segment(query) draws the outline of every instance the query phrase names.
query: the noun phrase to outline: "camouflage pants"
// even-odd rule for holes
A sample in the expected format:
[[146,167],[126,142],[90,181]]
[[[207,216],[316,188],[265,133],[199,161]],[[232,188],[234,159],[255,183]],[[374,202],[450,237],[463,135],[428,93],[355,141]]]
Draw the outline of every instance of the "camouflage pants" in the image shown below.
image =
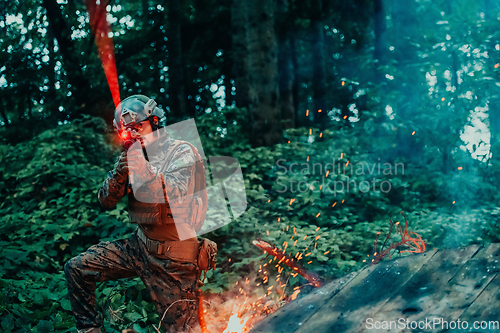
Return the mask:
[[139,276],[150,293],[161,319],[166,310],[169,309],[161,323],[166,332],[195,332],[199,330],[197,310],[198,306],[198,299],[196,295],[197,271],[197,265],[190,263],[183,263],[167,259],[163,259],[150,255],[142,242],[134,232],[130,237],[112,242],[102,242],[91,247],[85,252],[69,260],[64,268],[71,305],[78,329],[94,327],[100,327],[102,322],[96,310],[95,294],[96,282]]

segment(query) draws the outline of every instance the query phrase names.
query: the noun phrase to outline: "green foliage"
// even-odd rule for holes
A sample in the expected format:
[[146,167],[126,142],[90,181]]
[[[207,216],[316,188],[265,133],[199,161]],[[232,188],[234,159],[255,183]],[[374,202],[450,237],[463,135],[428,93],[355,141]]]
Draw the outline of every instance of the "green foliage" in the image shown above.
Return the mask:
[[116,151],[107,143],[103,132],[107,127],[101,119],[85,117],[68,125],[64,125],[44,132],[31,140],[14,146],[4,144],[0,147],[2,162],[0,168],[2,178],[0,211],[2,218],[2,227],[0,256],[4,258],[0,271],[2,294],[1,306],[2,326],[6,332],[23,328],[44,332],[74,327],[63,275],[61,271],[65,262],[95,243],[96,239],[116,239],[133,229],[126,222],[125,203],[120,203],[116,209],[102,212],[96,199],[96,191],[105,174],[112,166],[111,159]]
[[[404,222],[400,212],[404,211],[409,221],[408,230],[419,233],[427,244],[427,248],[456,247],[499,240],[495,223],[496,210],[486,204],[497,193],[484,177],[489,173],[482,164],[461,151],[454,153],[451,161],[455,166],[455,172],[442,172],[440,156],[432,156],[432,147],[428,147],[429,155],[418,161],[396,157],[390,149],[397,136],[390,126],[376,128],[369,121],[350,129],[333,128],[322,132],[303,128],[286,131],[286,144],[279,144],[269,148],[237,149],[241,145],[235,144],[231,154],[241,162],[247,188],[248,206],[246,212],[231,224],[208,235],[219,243],[221,262],[214,276],[203,288],[217,293],[247,276],[255,283],[263,282],[259,270],[270,258],[251,245],[252,241],[259,238],[282,249],[287,241],[287,252],[293,256],[297,253],[311,253],[302,264],[326,279],[336,278],[369,263],[373,256],[373,245],[377,232],[388,233],[390,220]],[[306,282],[299,275],[288,280],[290,288]],[[338,186],[337,191],[326,190],[328,186],[333,187],[343,181],[344,187]],[[277,268],[271,267],[268,275],[277,274]],[[282,277],[291,271],[285,267]],[[375,141],[370,138],[381,136]]]
[[[375,144],[371,138],[375,131],[367,122],[353,128],[334,128],[322,131],[304,128],[286,131],[286,143],[270,147],[250,148],[244,129],[246,111],[228,107],[220,112],[208,113],[197,120],[206,156],[225,155],[238,159],[242,167],[247,193],[248,206],[244,214],[232,223],[206,236],[218,242],[220,252],[218,269],[208,274],[203,291],[217,293],[231,289],[235,282],[248,276],[253,286],[262,282],[261,269],[266,262],[269,276],[277,273],[277,269],[251,241],[261,239],[282,249],[287,241],[287,254],[303,253],[303,265],[327,280],[341,276],[370,262],[377,232],[387,233],[390,219],[403,222],[399,212],[404,211],[410,223],[409,230],[420,234],[429,248],[499,241],[497,219],[500,213],[492,200],[496,195],[495,189],[486,181],[488,173],[475,161],[462,154],[455,154],[453,162],[464,167],[452,173],[443,173],[434,158],[419,162],[391,158],[387,153],[393,131],[389,128]],[[100,240],[111,240],[126,236],[134,227],[127,222],[126,202],[122,202],[113,210],[103,211],[96,201],[96,193],[117,152],[106,135],[103,120],[85,117],[42,133],[31,140],[16,145],[0,144],[1,201],[0,208],[1,219],[0,256],[4,259],[0,269],[0,323],[4,331],[18,331],[48,332],[74,329],[62,268],[66,261]],[[105,318],[106,330],[117,331],[131,326],[142,332],[154,332],[152,326],[159,320],[149,296],[139,278],[99,284],[97,292],[97,305]],[[307,283],[300,275],[292,277],[286,267],[280,275],[289,280],[285,292],[290,293],[293,287]],[[272,281],[253,288],[255,292],[268,287]]]

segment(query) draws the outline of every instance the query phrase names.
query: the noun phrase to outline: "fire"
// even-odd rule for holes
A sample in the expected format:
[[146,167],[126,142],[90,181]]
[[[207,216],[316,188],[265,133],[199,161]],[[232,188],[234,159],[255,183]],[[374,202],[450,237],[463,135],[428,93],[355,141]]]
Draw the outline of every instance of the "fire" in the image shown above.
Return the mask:
[[[216,332],[229,333],[247,333],[261,320],[291,301],[297,299],[301,287],[297,286],[288,293],[289,279],[300,274],[308,281],[307,285],[318,287],[322,286],[323,282],[320,277],[305,268],[303,264],[311,264],[313,255],[320,235],[312,235],[310,244],[303,250],[296,252],[293,247],[307,238],[306,234],[303,238],[295,226],[283,225],[283,232],[293,231],[293,235],[288,235],[280,247],[273,245],[258,239],[252,243],[269,255],[264,263],[262,263],[254,276],[247,276],[233,283],[229,289],[217,294],[208,292],[201,295],[198,311],[202,333]],[[299,262],[306,258],[310,260],[306,262]],[[314,232],[318,232],[322,228],[318,227]],[[325,255],[331,251],[325,251]],[[314,249],[311,247],[314,242]],[[278,218],[279,223],[282,218]]]
[[247,317],[242,319],[238,317],[238,313],[236,312],[230,317],[227,328],[222,332],[225,333],[241,333],[248,332],[245,330],[245,326],[250,317]]

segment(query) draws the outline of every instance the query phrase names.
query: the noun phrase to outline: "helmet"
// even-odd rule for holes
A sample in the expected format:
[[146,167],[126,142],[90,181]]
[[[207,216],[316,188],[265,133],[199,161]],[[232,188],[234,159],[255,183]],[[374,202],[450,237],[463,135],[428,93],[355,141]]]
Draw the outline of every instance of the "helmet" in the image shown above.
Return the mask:
[[145,120],[149,119],[153,130],[164,126],[165,120],[165,115],[163,110],[159,108],[154,100],[143,95],[133,95],[123,100],[115,109],[115,116],[113,122],[113,127],[120,132]]

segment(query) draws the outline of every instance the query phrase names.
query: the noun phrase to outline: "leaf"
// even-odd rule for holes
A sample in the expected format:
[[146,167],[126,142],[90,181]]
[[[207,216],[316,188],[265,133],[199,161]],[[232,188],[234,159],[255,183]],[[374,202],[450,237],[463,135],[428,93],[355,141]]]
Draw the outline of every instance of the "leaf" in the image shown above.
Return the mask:
[[131,312],[133,313],[129,313],[125,314],[125,318],[126,318],[132,322],[135,322],[143,318],[144,317],[140,314],[136,312]]
[[62,308],[63,309],[67,311],[71,311],[72,310],[70,301],[67,299],[62,299],[60,303],[60,304]]
[[52,322],[44,320],[40,320],[37,326],[37,333],[47,333],[54,332],[54,327],[52,323]]
[[141,327],[138,323],[136,323],[133,325],[133,329],[138,333],[145,333],[146,331],[146,329]]
[[3,319],[1,322],[1,324],[2,328],[6,331],[12,331],[14,328],[14,318],[12,314],[8,313]]

